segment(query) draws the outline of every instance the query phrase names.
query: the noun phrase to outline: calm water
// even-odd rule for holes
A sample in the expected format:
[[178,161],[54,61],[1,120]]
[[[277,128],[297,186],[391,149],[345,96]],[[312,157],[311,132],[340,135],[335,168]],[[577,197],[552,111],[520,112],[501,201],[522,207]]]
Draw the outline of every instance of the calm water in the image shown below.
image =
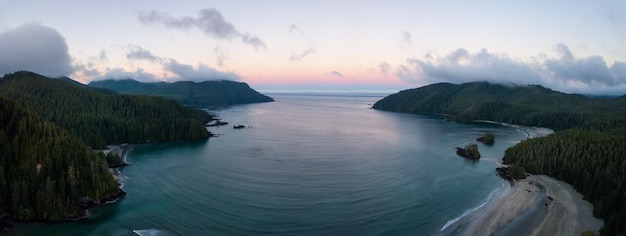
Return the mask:
[[[469,125],[443,121],[439,118],[378,111],[367,108],[382,97],[276,95],[277,102],[239,106],[214,112],[231,125],[210,129],[221,136],[202,142],[184,142],[135,146],[127,160],[132,164],[121,171],[127,178],[123,185],[129,196],[113,204],[95,210],[89,220],[75,223],[41,224],[22,225],[11,234],[45,235],[244,235],[282,234],[313,235],[429,235],[437,232],[469,211],[484,205],[490,195],[505,187],[505,182],[495,175],[496,160],[501,158],[505,150],[527,136],[513,128],[484,124]],[[496,144],[492,146],[478,145],[483,157],[478,163],[455,156],[455,147],[467,145],[486,132],[496,134]],[[241,130],[231,129],[236,124],[252,126]]]

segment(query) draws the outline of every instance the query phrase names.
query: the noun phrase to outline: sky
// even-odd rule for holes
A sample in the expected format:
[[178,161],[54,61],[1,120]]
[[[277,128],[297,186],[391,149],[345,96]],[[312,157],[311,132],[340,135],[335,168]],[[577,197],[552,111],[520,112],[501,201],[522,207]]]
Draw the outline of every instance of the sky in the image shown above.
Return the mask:
[[252,1],[148,1],[120,0],[98,1],[20,1],[0,0],[0,75],[20,70],[27,70],[49,76],[67,76],[84,83],[96,80],[132,78],[141,81],[196,81],[225,79],[245,82],[260,91],[317,90],[395,91],[441,82],[460,83],[479,81],[521,85],[537,84],[563,92],[602,95],[626,95],[626,0],[572,1],[448,1],[393,0],[379,1],[298,1],[276,0]]

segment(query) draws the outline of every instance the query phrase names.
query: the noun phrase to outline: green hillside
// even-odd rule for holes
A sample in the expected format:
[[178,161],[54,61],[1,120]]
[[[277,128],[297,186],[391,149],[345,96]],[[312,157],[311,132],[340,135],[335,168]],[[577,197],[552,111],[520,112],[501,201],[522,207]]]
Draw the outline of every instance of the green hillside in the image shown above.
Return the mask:
[[600,129],[612,128],[616,116],[626,117],[626,101],[625,97],[615,98],[590,98],[582,95],[561,93],[539,86],[510,86],[491,84],[484,82],[477,82],[458,85],[445,83],[435,84],[403,91],[389,96],[375,103],[373,107],[375,109],[416,114],[443,114],[456,121],[467,122],[478,120],[488,120],[523,125],[548,127],[558,131],[572,127],[584,127]]
[[149,96],[111,95],[95,92],[85,87],[79,87],[63,81],[49,78],[30,72],[18,72],[5,75],[0,81],[0,95],[14,101],[25,108],[33,111],[45,119],[61,126],[92,147],[100,148],[107,144],[124,143],[138,143],[182,140],[205,139],[210,135],[203,125],[212,118],[206,112],[186,107],[175,101],[162,98]]
[[478,82],[458,85],[445,83],[431,85],[403,91],[389,96],[375,103],[373,109],[418,114],[441,114],[452,120],[463,122],[469,122],[477,120],[488,120],[522,125],[547,127],[558,131],[551,135],[523,141],[506,151],[503,161],[514,169],[536,174],[545,174],[572,184],[589,201],[594,205],[594,215],[603,218],[605,223],[601,233],[605,235],[622,235],[626,233],[626,189],[625,184],[626,178],[626,96],[594,98],[580,95],[562,93],[539,86],[507,86]]
[[122,193],[108,169],[105,160],[97,156],[92,149],[63,129],[52,123],[44,120],[35,114],[21,108],[16,104],[0,96],[0,215],[7,213],[11,214],[15,219],[22,220],[55,221],[79,217],[83,214],[79,205],[85,203],[85,197],[98,201],[109,196]]
[[271,102],[273,99],[257,92],[245,83],[224,80],[218,81],[210,81],[198,82],[182,81],[171,83],[160,82],[158,83],[143,83],[129,79],[123,80],[112,80],[96,81],[89,83],[89,87],[94,87],[110,89],[122,94],[137,94],[159,96],[177,100],[186,105],[194,107],[207,107],[266,102]]
[[141,94],[150,94],[152,90],[166,85],[168,84],[164,82],[144,83],[131,79],[124,79],[120,80],[108,80],[94,81],[90,82],[87,86],[94,88],[102,88],[111,90],[121,94],[132,94],[136,95]]
[[63,76],[58,78],[59,80],[64,81],[70,84],[74,85],[78,87],[85,87],[90,89],[93,91],[106,94],[118,94],[115,91],[108,89],[96,87],[88,87],[88,86],[83,84],[68,77]]

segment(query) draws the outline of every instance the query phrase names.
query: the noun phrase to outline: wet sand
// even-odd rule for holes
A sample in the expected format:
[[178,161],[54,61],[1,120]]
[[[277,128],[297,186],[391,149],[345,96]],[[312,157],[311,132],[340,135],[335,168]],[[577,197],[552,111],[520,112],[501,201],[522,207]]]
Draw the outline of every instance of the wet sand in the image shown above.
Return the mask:
[[582,195],[574,190],[572,186],[544,175],[531,175],[527,179],[516,181],[505,193],[471,216],[467,217],[454,227],[441,233],[448,235],[577,235],[588,230],[599,230],[604,222],[592,216],[592,205],[582,199]]

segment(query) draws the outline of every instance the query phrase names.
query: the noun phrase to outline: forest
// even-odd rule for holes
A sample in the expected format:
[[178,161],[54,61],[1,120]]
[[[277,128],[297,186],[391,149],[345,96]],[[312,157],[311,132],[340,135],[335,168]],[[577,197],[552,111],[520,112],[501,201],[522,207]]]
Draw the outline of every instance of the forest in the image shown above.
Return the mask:
[[111,174],[104,159],[97,156],[95,152],[83,142],[55,124],[44,120],[34,113],[23,109],[18,105],[0,96],[0,187],[0,215],[12,214],[15,219],[29,221],[56,221],[66,219],[73,219],[81,217],[82,210],[79,205],[86,199],[97,201],[109,196],[119,194],[121,190]]
[[93,148],[100,149],[108,144],[158,142],[184,140],[207,139],[210,135],[203,124],[213,119],[207,112],[186,107],[175,101],[158,97],[108,94],[98,93],[86,87],[75,86],[62,80],[48,78],[31,72],[17,72],[4,76],[0,81],[0,95],[19,104],[26,109],[34,111],[43,118],[64,128]]
[[108,167],[121,165],[120,156],[97,154],[94,150],[109,144],[155,142],[206,139],[211,135],[204,125],[213,118],[205,111],[189,108],[174,100],[153,96],[122,95],[107,89],[88,87],[66,77],[55,79],[24,71],[4,75],[0,81],[0,232],[4,227],[7,216],[24,221],[46,221],[75,220],[84,217],[85,210],[93,206],[125,195],[110,171]]
[[447,119],[459,122],[472,122],[478,120],[488,120],[512,124],[547,127],[557,131],[549,136],[525,140],[507,150],[503,159],[504,163],[510,165],[510,170],[514,176],[525,177],[524,172],[535,174],[545,174],[573,185],[575,189],[583,194],[584,198],[593,204],[595,216],[604,219],[604,225],[600,233],[604,235],[622,235],[626,233],[626,189],[624,183],[626,179],[626,96],[616,97],[591,97],[575,94],[566,94],[536,85],[524,86],[490,84],[485,82],[474,82],[459,85],[446,83],[435,84],[403,91],[389,96],[373,104],[375,109],[416,114],[441,115]]

